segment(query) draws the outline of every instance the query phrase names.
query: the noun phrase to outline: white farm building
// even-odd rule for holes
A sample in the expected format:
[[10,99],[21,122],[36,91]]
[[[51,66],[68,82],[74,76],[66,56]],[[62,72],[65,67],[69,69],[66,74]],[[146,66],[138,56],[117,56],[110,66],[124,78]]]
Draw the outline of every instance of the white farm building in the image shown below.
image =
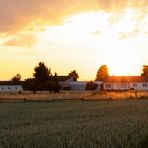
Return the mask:
[[[85,91],[86,89],[86,84],[90,81],[72,81],[71,83],[70,81],[70,86],[69,86],[71,90],[76,91]],[[102,81],[94,81],[95,84],[97,84],[97,88],[96,91],[101,89]]]
[[146,76],[147,77],[137,76],[110,76],[106,78],[103,82],[103,89],[106,90],[148,90],[148,77]]
[[23,91],[23,87],[19,84],[14,84],[13,82],[9,81],[0,81],[0,92],[22,92]]
[[85,89],[87,82],[85,81],[74,81],[70,82],[70,86],[69,84],[70,90],[77,91],[85,91]]

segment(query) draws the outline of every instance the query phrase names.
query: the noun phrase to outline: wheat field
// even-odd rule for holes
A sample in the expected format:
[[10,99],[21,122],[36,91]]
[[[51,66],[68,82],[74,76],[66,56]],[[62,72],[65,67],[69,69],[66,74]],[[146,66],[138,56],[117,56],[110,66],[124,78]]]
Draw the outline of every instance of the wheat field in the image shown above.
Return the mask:
[[45,147],[52,148],[146,148],[148,144],[148,102],[147,98],[142,100],[102,101],[73,101],[51,102],[47,102],[19,103],[21,102],[13,103],[0,103],[0,147],[3,148],[47,148]]

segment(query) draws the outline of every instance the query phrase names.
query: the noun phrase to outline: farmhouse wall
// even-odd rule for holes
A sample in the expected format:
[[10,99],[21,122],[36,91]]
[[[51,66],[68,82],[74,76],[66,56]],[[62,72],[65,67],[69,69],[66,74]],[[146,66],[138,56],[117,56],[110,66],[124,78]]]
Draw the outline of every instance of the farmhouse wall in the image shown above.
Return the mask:
[[0,85],[0,92],[20,92],[21,91],[22,93],[23,89],[21,85]]

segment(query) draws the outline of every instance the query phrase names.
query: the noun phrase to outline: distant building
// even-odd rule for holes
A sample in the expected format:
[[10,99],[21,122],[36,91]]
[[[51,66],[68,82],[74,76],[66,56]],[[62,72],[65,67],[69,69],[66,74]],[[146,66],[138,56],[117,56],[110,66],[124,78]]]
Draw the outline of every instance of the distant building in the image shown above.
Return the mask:
[[87,83],[86,81],[72,81],[74,82],[70,82],[70,90],[77,91],[84,91]]
[[[70,89],[74,91],[85,91],[86,87],[86,84],[90,81],[77,81],[73,82],[70,82]],[[95,81],[93,82],[97,84],[97,89],[95,90],[100,90],[101,88],[101,86],[102,82],[100,81]]]
[[18,84],[13,83],[15,82],[9,81],[0,81],[0,92],[22,92],[23,90],[23,89],[22,85]]
[[103,89],[106,90],[148,90],[148,77],[134,76],[110,76],[106,78],[103,82]]
[[74,82],[73,77],[69,76],[57,76],[58,81],[62,88],[65,89],[69,89],[70,87],[70,82]]

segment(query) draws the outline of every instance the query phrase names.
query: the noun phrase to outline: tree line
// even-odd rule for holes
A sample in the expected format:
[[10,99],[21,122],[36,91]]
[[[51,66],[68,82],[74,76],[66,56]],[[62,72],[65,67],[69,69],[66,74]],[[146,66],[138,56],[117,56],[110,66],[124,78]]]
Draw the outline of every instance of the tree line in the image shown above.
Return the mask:
[[[35,66],[33,76],[33,78],[29,78],[24,81],[23,86],[25,90],[31,90],[35,92],[37,90],[45,90],[53,92],[59,92],[59,91],[61,87],[59,83],[58,76],[56,72],[54,75],[51,72],[51,68],[49,68],[43,63],[45,62],[39,62],[37,66]],[[98,70],[96,76],[95,81],[104,81],[109,75],[109,71],[107,65],[101,65]],[[92,81],[91,81],[86,84],[86,90],[95,90],[97,88],[97,84]],[[73,80],[76,81],[79,77],[79,76],[76,70],[72,70],[67,76],[73,77]],[[148,76],[148,65],[143,65],[141,76]],[[12,81],[15,83],[19,82],[21,80],[21,76],[22,75],[18,74],[12,78]]]
[[[37,66],[35,66],[33,76],[33,78],[27,78],[23,83],[23,87],[25,90],[29,90],[34,91],[34,94],[37,90],[41,91],[45,90],[47,91],[54,92],[56,92],[54,93],[59,92],[59,91],[61,87],[59,83],[58,76],[56,72],[55,72],[54,76],[51,72],[51,68],[47,68],[49,67],[45,65],[44,62],[39,62]],[[74,70],[70,72],[67,76],[73,77],[73,80],[76,81],[79,77],[78,72],[77,74],[76,70]],[[21,79],[21,75],[19,74],[18,74],[12,78],[12,80],[14,83],[18,83]]]

